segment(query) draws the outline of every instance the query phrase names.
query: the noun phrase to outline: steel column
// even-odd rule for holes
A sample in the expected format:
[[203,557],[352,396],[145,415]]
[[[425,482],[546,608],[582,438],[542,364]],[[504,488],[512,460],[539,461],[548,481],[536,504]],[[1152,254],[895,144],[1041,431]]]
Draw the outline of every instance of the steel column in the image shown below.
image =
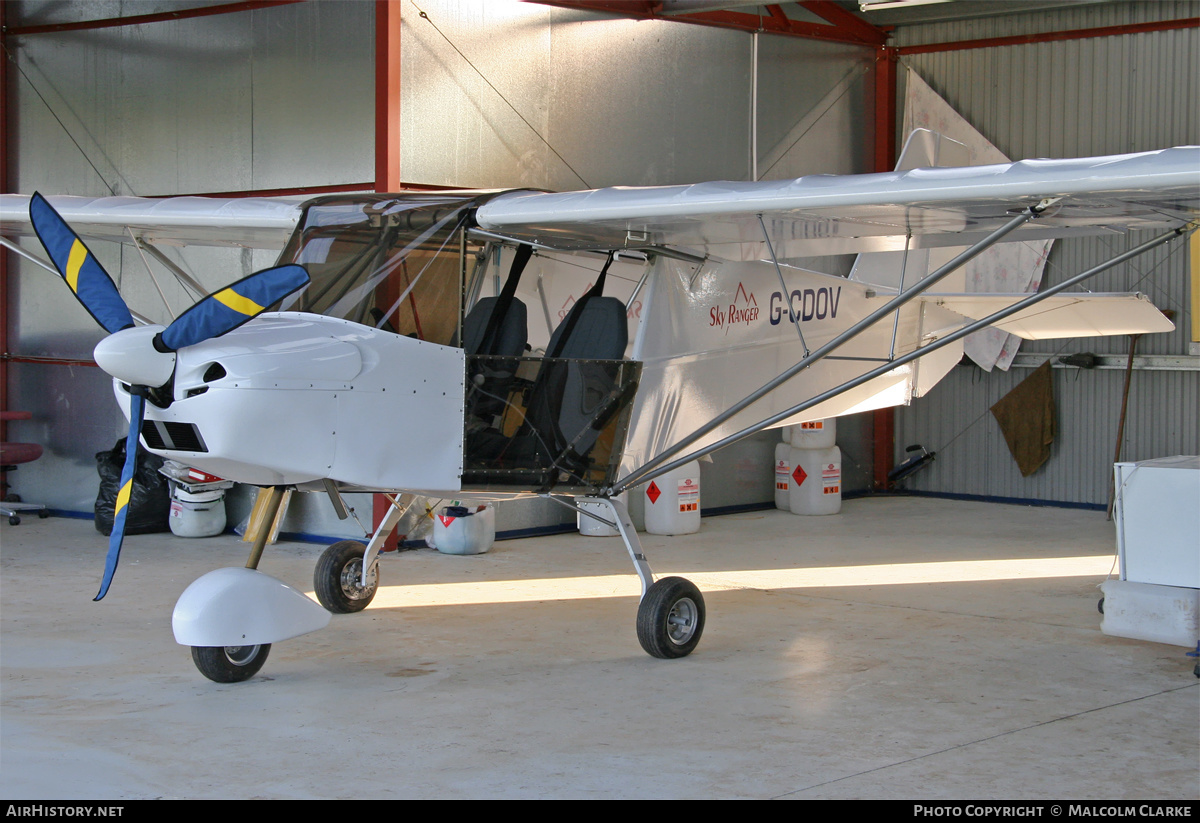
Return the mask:
[[[376,192],[395,192],[402,188],[400,172],[401,28],[401,0],[375,0],[375,177],[374,188]],[[373,498],[373,526],[378,530],[393,506],[387,495],[375,494]],[[398,541],[394,521],[382,547],[383,552],[397,550]]]
[[[896,48],[881,46],[876,50],[874,102],[875,114],[873,172],[888,172],[894,169],[896,152],[897,94],[897,72],[898,56]],[[888,488],[888,477],[894,465],[895,408],[890,407],[871,411],[873,484],[873,489],[882,490]]]

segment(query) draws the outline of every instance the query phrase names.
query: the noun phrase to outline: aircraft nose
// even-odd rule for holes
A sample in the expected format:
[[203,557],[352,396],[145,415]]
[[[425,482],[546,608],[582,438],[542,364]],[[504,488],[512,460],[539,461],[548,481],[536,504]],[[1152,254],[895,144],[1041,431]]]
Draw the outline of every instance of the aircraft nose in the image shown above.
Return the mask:
[[128,384],[155,387],[162,386],[170,379],[175,367],[176,357],[175,352],[161,352],[154,347],[153,338],[165,328],[158,324],[118,331],[101,340],[94,350],[94,357],[100,368],[115,378]]

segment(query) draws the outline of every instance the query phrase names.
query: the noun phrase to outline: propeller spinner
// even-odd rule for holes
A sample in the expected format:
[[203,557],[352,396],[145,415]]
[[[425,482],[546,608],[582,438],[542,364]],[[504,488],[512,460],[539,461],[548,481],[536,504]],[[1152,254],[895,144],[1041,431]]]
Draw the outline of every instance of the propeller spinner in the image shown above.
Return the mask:
[[137,447],[144,415],[146,391],[167,384],[174,373],[177,350],[230,332],[309,283],[309,275],[300,265],[285,265],[260,271],[203,298],[167,326],[134,327],[133,318],[115,284],[90,250],[42,195],[35,193],[30,200],[30,215],[34,230],[65,282],[82,305],[109,334],[94,350],[98,365],[115,378],[130,385],[131,400],[127,455],[121,478],[103,579],[95,601],[103,598],[109,589],[119,558],[136,461]]

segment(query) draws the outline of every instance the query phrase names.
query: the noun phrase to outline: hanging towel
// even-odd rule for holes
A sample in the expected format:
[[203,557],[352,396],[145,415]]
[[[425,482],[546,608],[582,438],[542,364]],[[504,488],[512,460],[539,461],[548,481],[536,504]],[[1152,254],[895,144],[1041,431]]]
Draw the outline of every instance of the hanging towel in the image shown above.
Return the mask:
[[1056,432],[1055,413],[1050,364],[1048,360],[990,408],[1000,427],[1009,448],[1023,476],[1031,476],[1047,461]]

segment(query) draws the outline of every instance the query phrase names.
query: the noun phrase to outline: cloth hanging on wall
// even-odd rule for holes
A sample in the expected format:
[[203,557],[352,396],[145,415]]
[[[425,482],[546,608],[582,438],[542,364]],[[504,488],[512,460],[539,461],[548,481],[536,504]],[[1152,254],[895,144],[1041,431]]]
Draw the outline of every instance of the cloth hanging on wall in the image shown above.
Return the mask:
[[1055,409],[1050,361],[1047,361],[990,408],[1002,431],[1009,449],[1025,478],[1032,475],[1048,460],[1056,432]]

